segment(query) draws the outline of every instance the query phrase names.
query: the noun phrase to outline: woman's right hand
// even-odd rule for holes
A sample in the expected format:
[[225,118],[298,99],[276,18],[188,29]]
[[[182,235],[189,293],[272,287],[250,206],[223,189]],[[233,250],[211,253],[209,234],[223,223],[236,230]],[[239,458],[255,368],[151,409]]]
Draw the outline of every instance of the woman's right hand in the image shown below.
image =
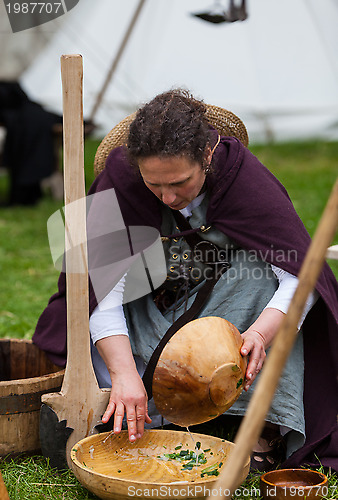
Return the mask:
[[146,391],[142,381],[137,371],[128,336],[124,335],[115,335],[100,339],[95,344],[109,372],[111,378],[112,386],[109,403],[105,412],[102,418],[102,423],[107,423],[114,413],[114,433],[119,433],[121,430],[123,418],[126,414],[128,428],[129,440],[133,442],[142,437],[145,423],[152,423],[148,413],[148,404]]
[[102,418],[102,422],[106,423],[114,413],[114,424],[113,429],[114,433],[119,433],[122,427],[122,423],[125,413],[127,421],[129,438],[130,442],[134,442],[138,439],[142,437],[145,423],[152,423],[148,413],[148,408],[147,395],[142,381],[136,369],[123,374],[116,374],[112,375],[112,386],[109,403],[105,412]]

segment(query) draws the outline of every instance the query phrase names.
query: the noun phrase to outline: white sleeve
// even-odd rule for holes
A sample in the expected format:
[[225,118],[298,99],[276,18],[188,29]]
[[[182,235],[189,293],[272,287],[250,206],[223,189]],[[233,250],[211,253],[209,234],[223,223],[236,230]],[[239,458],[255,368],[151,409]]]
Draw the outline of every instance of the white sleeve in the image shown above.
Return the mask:
[[89,321],[89,325],[91,337],[94,344],[99,340],[103,338],[115,335],[128,335],[128,330],[122,304],[123,302],[123,296],[125,281],[125,274],[118,283],[98,305],[94,310]]
[[[298,278],[295,276],[273,265],[271,267],[279,282],[278,288],[273,296],[265,308],[274,308],[286,313],[287,311],[298,283]],[[298,325],[298,329],[300,329],[304,321],[307,314],[310,310],[317,300],[319,296],[318,292],[315,289],[309,296],[306,303],[304,310]]]

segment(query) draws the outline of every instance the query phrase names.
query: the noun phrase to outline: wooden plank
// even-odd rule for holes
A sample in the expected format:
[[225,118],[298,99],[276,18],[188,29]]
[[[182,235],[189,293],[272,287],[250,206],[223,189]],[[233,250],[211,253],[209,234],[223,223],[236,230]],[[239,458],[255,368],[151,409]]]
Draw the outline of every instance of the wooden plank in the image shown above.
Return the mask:
[[67,426],[74,429],[67,442],[67,461],[71,468],[70,450],[77,441],[95,432],[95,426],[100,422],[109,398],[109,391],[101,391],[98,387],[91,360],[89,325],[87,244],[86,229],[86,206],[84,172],[83,123],[82,86],[83,72],[81,55],[63,55],[61,59],[61,70],[63,95],[64,165],[65,227],[67,323],[67,364],[61,393],[42,396],[42,401],[50,406],[57,415],[59,420],[67,420]]

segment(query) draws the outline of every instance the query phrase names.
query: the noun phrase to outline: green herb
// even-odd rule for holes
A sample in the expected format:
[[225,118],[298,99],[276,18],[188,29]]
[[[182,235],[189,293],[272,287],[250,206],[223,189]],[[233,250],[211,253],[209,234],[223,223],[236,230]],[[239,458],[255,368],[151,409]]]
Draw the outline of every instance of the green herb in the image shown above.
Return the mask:
[[210,476],[217,476],[219,475],[219,471],[215,469],[215,470],[204,473],[201,473],[201,477],[202,479],[205,475]]
[[216,464],[218,463],[211,465],[205,468],[200,472],[203,474],[207,474],[207,473],[217,469],[218,468],[218,464]]
[[[182,466],[182,470],[191,470],[195,466],[197,467],[203,464],[207,463],[207,459],[205,457],[204,453],[197,454],[194,450],[180,450],[181,446],[179,446],[174,449],[179,451],[170,453],[166,453],[160,456],[160,454],[156,457],[160,459],[175,460],[179,462],[186,462]],[[196,445],[196,447],[200,448],[201,444],[199,441]]]
[[213,475],[218,476],[219,474],[218,467],[219,469],[219,464],[216,463],[208,467],[207,467],[201,471],[201,476],[203,479],[204,475],[211,476]]
[[212,449],[209,448],[202,451],[206,452],[205,453],[210,451]]
[[198,451],[199,450],[201,446],[201,442],[197,441],[196,443],[196,447]]
[[182,445],[178,445],[180,446],[175,447],[175,450],[178,450],[182,448]]
[[192,469],[195,465],[195,461],[193,460],[192,460],[186,464],[183,465],[182,470],[192,470]]
[[240,378],[237,383],[236,388],[237,389],[241,386],[243,382],[243,378]]
[[121,473],[121,470],[117,470],[118,473]]

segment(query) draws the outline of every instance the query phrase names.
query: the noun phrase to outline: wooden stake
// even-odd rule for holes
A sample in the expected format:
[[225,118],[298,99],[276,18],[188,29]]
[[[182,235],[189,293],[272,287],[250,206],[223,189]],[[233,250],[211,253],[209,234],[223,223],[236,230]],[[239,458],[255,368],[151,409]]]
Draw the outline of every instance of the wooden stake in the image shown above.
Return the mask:
[[0,472],[0,500],[10,500],[9,497],[4,481],[2,476]]
[[299,282],[288,311],[276,336],[264,366],[260,377],[244,418],[237,434],[235,441],[236,446],[230,455],[219,478],[214,487],[218,494],[207,499],[214,500],[231,497],[235,490],[240,484],[240,477],[245,461],[252,450],[259,437],[264,424],[264,420],[269,408],[282,371],[297,335],[297,327],[305,306],[307,298],[315,286],[323,266],[327,249],[332,241],[338,226],[338,180],[334,187],[305,258],[299,274]]
[[88,293],[88,272],[86,222],[86,206],[84,172],[83,131],[82,84],[83,75],[82,60],[81,55],[63,55],[61,59],[61,72],[62,76],[64,120],[63,124],[64,140],[65,237],[67,297],[67,364],[61,392],[42,396],[42,401],[50,406],[61,420],[67,420],[67,426],[74,429],[67,442],[67,462],[71,468],[70,450],[77,441],[95,432],[94,426],[101,422],[101,417],[108,403],[109,391],[101,391],[98,387],[91,360],[90,347]]

